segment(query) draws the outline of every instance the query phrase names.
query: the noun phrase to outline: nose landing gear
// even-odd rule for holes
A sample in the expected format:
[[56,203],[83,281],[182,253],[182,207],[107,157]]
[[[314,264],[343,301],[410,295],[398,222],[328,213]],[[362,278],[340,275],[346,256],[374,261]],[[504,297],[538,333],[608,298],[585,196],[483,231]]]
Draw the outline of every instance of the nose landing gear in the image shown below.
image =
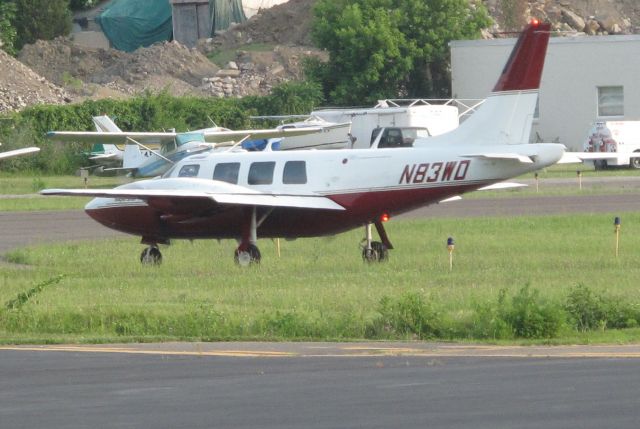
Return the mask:
[[381,240],[382,241],[372,241],[372,231],[371,227],[372,223],[367,223],[365,229],[366,235],[361,244],[363,261],[371,263],[372,262],[386,262],[389,258],[389,249],[393,249],[393,247],[389,240],[381,222],[376,220],[375,225]]

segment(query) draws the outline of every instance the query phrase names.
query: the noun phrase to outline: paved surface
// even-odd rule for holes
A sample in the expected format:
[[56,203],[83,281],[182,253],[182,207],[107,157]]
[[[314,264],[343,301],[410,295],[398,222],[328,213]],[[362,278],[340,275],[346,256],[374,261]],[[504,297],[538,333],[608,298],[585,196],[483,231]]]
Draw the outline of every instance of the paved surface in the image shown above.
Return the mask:
[[[600,357],[581,358],[569,357],[582,348],[553,349],[535,347],[535,355],[555,354],[559,357],[527,357],[528,349],[418,344],[284,344],[215,344],[116,346],[109,353],[104,346],[86,347],[94,350],[88,353],[80,348],[57,351],[44,347],[38,351],[0,350],[0,426],[10,428],[144,428],[227,428],[442,428],[637,428],[640,423],[638,391],[640,380],[640,359],[626,357],[625,347],[609,350]],[[115,349],[137,350],[148,353],[123,353]]]

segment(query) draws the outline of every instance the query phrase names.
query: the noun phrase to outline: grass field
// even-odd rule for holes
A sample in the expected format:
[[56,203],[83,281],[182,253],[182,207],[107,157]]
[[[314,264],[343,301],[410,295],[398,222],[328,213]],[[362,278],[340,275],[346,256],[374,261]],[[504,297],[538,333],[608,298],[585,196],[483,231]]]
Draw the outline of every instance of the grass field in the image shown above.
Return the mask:
[[[277,340],[425,339],[495,341],[622,342],[640,339],[640,291],[638,287],[640,251],[640,214],[625,214],[619,258],[614,257],[613,215],[478,219],[396,220],[386,226],[395,246],[388,264],[363,264],[358,246],[364,231],[353,231],[336,237],[282,242],[282,256],[278,259],[273,242],[261,239],[262,265],[246,269],[237,268],[232,261],[234,241],[178,242],[163,249],[164,261],[160,267],[142,267],[137,258],[142,249],[137,238],[31,247],[12,251],[0,271],[0,342],[78,342],[147,341],[177,339],[199,340],[242,339]],[[450,273],[446,238],[455,237],[454,266]]]

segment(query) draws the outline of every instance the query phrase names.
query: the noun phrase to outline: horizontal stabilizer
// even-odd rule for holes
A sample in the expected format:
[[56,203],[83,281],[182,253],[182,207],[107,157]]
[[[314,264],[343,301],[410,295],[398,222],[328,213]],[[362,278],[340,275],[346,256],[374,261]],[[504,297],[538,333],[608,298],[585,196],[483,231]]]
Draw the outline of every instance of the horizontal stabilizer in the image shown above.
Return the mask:
[[518,188],[526,187],[529,185],[513,182],[500,182],[494,184],[479,188],[478,191],[497,190],[511,189]]
[[610,152],[565,152],[562,158],[558,162],[558,164],[562,164],[581,163],[584,161],[593,160],[598,160],[617,159],[621,154]]
[[528,164],[534,163],[530,156],[514,153],[484,153],[482,154],[472,154],[462,155],[463,157],[472,158],[478,158],[492,160],[513,160],[521,163]]

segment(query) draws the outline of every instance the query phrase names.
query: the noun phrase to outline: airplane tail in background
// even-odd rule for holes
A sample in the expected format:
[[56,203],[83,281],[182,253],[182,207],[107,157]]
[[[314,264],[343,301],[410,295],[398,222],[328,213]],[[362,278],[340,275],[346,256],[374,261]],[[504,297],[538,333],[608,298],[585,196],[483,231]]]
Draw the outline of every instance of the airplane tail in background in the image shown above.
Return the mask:
[[[104,154],[95,156],[96,159],[113,157],[117,153],[119,158],[122,158],[122,149],[119,148],[114,144],[95,143],[92,148],[92,153],[99,154]],[[113,121],[110,117],[106,115],[94,116],[92,118],[96,131],[101,132],[123,132]]]
[[550,32],[550,24],[534,22],[528,25],[521,34],[493,91],[479,109],[456,129],[449,133],[434,137],[429,140],[440,139],[447,141],[461,141],[469,144],[488,145],[511,145],[528,143],[537,99]]
[[96,131],[109,132],[122,132],[122,130],[113,122],[109,116],[104,115],[100,116],[95,116],[92,118],[96,129]]

